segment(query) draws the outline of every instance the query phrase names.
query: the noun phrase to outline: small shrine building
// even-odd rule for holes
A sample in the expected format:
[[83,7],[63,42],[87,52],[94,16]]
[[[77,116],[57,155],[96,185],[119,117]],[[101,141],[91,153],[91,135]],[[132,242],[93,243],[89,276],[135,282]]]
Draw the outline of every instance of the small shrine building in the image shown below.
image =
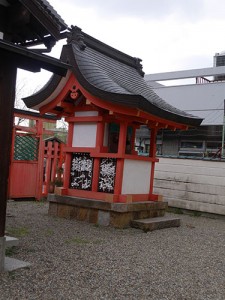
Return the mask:
[[[192,126],[198,126],[202,120],[173,107],[157,96],[145,81],[140,59],[132,57],[113,48],[86,34],[77,27],[73,27],[67,41],[62,50],[61,61],[71,65],[65,77],[54,74],[46,85],[37,93],[23,100],[28,107],[37,110],[42,114],[48,113],[65,118],[69,125],[67,145],[64,149],[66,156],[64,175],[64,186],[49,196],[50,204],[49,213],[64,217],[73,217],[95,223],[120,227],[127,226],[132,219],[140,217],[163,216],[167,204],[161,201],[159,196],[154,194],[153,189],[154,171],[155,163],[159,161],[156,157],[156,134],[159,129],[166,128],[173,130],[180,129],[187,129]],[[135,149],[135,130],[144,124],[151,128],[150,147],[149,157],[139,156]]]

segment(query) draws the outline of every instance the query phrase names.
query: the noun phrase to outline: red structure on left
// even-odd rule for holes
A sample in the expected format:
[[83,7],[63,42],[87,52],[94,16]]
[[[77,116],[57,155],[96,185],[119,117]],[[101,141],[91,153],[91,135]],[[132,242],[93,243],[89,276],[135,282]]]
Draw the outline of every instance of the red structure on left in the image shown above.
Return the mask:
[[[34,112],[15,109],[14,116],[14,120],[11,157],[8,196],[9,199],[26,199],[31,198],[39,200],[43,197],[46,197],[52,186],[62,184],[62,168],[64,161],[63,146],[65,142],[54,136],[56,130],[47,129],[51,123],[55,128],[57,119],[56,117],[49,115],[42,115]],[[17,124],[18,118],[23,121],[21,124]]]
[[[0,271],[4,271],[5,259],[4,248],[5,244],[5,240],[4,236],[5,232],[6,206],[7,198],[9,167],[12,136],[12,130],[14,106],[16,77],[17,68],[19,68],[34,72],[38,72],[42,68],[59,74],[64,76],[67,66],[56,59],[46,56],[40,53],[46,52],[50,52],[56,41],[62,38],[62,34],[68,27],[61,18],[48,2],[44,0],[17,0],[13,1],[5,0],[0,0],[0,94],[0,118],[1,122],[0,131],[0,201]],[[44,44],[46,48],[38,51],[26,49],[26,47],[40,44]]]

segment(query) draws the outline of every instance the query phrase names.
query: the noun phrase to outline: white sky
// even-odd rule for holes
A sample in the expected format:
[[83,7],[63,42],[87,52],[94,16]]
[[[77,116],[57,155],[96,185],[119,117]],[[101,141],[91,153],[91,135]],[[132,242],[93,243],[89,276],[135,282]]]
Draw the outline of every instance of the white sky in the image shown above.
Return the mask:
[[[141,58],[145,74],[198,68],[211,67],[213,64],[213,57],[216,52],[221,52],[225,50],[225,40],[224,36],[225,22],[225,0],[94,0],[49,0],[50,3],[69,26],[74,25],[78,26],[86,33],[117,49],[126,53],[132,56]],[[29,95],[32,91],[45,84],[50,75],[48,72],[43,72],[34,74],[22,71],[18,71],[18,82],[25,81],[29,87],[24,92],[24,96]],[[56,45],[51,53],[52,56],[59,57],[64,40]]]

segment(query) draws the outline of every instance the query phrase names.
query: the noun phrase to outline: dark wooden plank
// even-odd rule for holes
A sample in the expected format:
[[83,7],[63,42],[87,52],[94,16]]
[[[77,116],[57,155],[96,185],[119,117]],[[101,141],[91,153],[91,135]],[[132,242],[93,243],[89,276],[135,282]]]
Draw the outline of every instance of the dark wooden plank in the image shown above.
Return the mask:
[[5,57],[1,57],[0,64],[0,237],[3,237],[5,232],[6,208],[7,204],[8,184],[9,169],[12,137],[13,120],[14,106],[15,93],[16,79],[16,75],[17,71],[16,66],[12,64],[12,62],[7,60]]
[[17,67],[27,70],[31,71],[36,72],[40,71],[40,68],[53,72],[62,76],[66,76],[65,75],[67,71],[70,66],[66,64],[55,58],[53,58],[49,56],[37,53],[34,52],[28,49],[18,46],[15,45],[3,40],[0,40],[0,53],[1,57],[3,55],[9,59],[9,60],[13,60]]

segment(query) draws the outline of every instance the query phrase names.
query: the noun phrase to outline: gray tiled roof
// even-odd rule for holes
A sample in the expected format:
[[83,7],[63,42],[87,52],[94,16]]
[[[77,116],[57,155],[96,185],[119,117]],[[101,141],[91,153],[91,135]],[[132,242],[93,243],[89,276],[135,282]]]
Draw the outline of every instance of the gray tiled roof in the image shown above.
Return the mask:
[[[64,30],[68,27],[64,20],[61,17],[49,2],[50,1],[44,0],[33,0],[31,1],[35,1],[40,7],[42,11],[50,17],[51,17],[52,20],[60,26],[60,31],[63,30]],[[21,3],[23,3],[23,0],[20,0]]]
[[48,46],[53,45],[55,41],[59,40],[64,32],[68,27],[60,16],[47,0],[5,0],[5,2],[0,3],[0,31],[4,33],[4,39],[9,40],[13,43],[24,46],[31,46],[37,44],[43,43]]
[[[142,67],[139,60],[129,56],[97,40],[82,32],[77,27],[73,29],[71,37],[68,42],[69,44],[65,46],[63,51],[66,52],[67,59],[71,65],[74,73],[81,85],[93,95],[112,103],[139,109],[162,118],[180,123],[194,126],[200,124],[202,120],[172,106],[159,97],[145,81],[143,75]],[[28,106],[35,100],[30,97],[24,100]],[[41,100],[36,94],[36,103]]]

